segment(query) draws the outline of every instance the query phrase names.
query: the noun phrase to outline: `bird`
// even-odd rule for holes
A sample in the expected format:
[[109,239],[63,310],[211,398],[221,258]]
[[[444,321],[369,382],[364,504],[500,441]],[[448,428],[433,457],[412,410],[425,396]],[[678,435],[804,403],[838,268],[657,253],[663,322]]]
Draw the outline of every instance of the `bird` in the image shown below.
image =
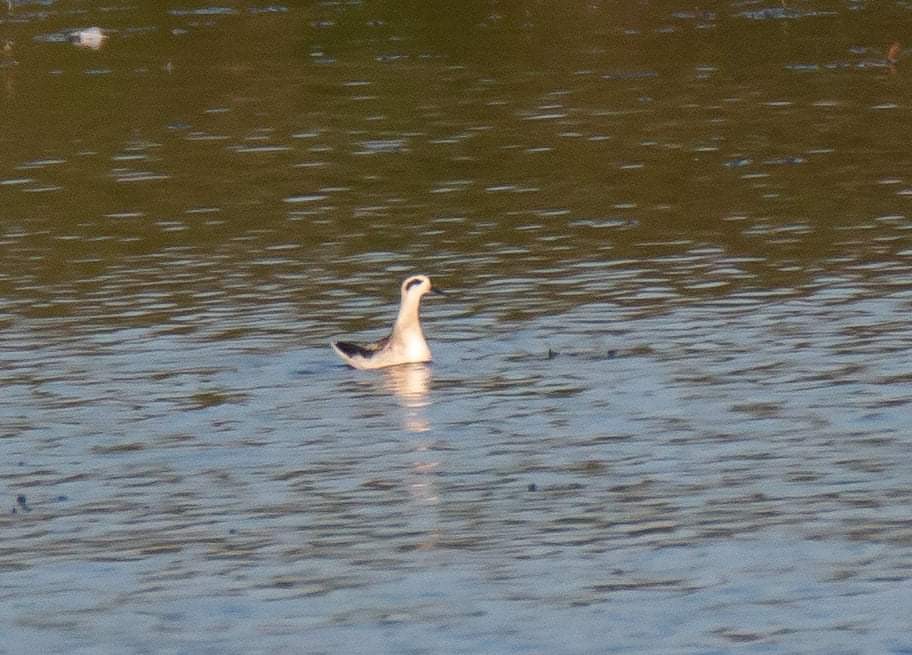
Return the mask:
[[100,49],[108,35],[100,28],[94,26],[87,28],[73,31],[68,34],[69,41],[74,45],[95,50]]
[[405,279],[401,285],[401,305],[390,335],[376,342],[364,343],[356,343],[341,341],[331,342],[332,349],[350,366],[356,369],[369,370],[405,364],[431,361],[432,357],[420,324],[419,311],[421,298],[429,292],[441,295],[447,295],[442,291],[433,287],[428,276],[422,275],[414,275]]

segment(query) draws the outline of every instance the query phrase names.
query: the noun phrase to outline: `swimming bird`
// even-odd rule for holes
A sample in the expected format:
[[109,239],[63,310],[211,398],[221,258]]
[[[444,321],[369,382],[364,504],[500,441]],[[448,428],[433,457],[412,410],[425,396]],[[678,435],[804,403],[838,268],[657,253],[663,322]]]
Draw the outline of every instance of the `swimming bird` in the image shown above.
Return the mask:
[[101,28],[92,26],[94,27],[85,28],[73,31],[68,34],[68,39],[74,45],[81,47],[97,50],[101,48],[107,36]]
[[430,350],[427,344],[420,324],[419,309],[421,298],[429,292],[446,295],[441,291],[432,287],[430,279],[422,274],[405,278],[401,286],[401,301],[399,312],[390,335],[378,341],[369,343],[355,343],[336,341],[331,344],[336,353],[348,364],[357,369],[368,370],[409,363],[426,362],[432,359]]

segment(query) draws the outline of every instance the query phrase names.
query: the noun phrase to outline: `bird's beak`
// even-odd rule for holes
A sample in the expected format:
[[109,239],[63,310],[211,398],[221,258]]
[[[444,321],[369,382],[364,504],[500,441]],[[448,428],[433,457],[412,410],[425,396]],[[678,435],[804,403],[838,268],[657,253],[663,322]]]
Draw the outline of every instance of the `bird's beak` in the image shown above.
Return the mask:
[[429,290],[434,294],[444,296],[448,296],[449,294],[435,287],[433,287]]

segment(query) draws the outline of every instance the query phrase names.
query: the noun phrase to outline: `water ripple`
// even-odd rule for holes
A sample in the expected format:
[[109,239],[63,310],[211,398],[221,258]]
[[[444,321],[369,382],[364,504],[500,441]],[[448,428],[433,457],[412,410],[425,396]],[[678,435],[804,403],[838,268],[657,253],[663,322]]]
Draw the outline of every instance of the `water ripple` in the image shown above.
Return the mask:
[[[353,3],[172,7],[163,23],[137,6],[66,5],[16,2],[2,19],[0,93],[5,111],[0,160],[0,325],[0,490],[0,597],[8,600],[3,645],[15,652],[186,650],[280,652],[297,649],[304,633],[313,652],[442,651],[599,652],[607,624],[615,651],[654,653],[656,633],[670,651],[776,650],[898,652],[908,644],[903,582],[908,573],[909,327],[909,178],[896,152],[905,135],[904,57],[887,67],[879,46],[895,21],[895,3],[846,8],[738,1],[719,14],[681,6],[627,8],[616,3],[453,8],[446,18]],[[328,347],[330,339],[385,337],[396,315],[402,278],[420,270],[450,294],[421,306],[434,363],[375,373],[349,370]],[[104,25],[117,40],[97,51],[52,47],[67,24]],[[821,25],[856,26],[850,41],[818,38]]]

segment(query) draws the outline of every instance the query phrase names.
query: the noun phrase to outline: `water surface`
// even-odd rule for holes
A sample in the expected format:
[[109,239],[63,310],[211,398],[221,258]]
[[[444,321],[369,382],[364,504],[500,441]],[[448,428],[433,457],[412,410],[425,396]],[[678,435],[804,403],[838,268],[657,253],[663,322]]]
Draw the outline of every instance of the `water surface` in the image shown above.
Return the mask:
[[[908,453],[910,401],[912,172],[901,147],[910,132],[907,59],[885,59],[910,11],[907,2],[570,4],[463,2],[457,7],[395,2],[115,4],[20,0],[0,12],[0,440],[0,615],[6,652],[618,653],[907,653],[912,565]],[[377,338],[393,319],[401,278],[424,271],[452,295],[425,302],[423,313],[435,363],[370,373],[347,370],[327,346],[334,337]],[[73,35],[96,25],[107,35],[98,49],[75,45]]]

